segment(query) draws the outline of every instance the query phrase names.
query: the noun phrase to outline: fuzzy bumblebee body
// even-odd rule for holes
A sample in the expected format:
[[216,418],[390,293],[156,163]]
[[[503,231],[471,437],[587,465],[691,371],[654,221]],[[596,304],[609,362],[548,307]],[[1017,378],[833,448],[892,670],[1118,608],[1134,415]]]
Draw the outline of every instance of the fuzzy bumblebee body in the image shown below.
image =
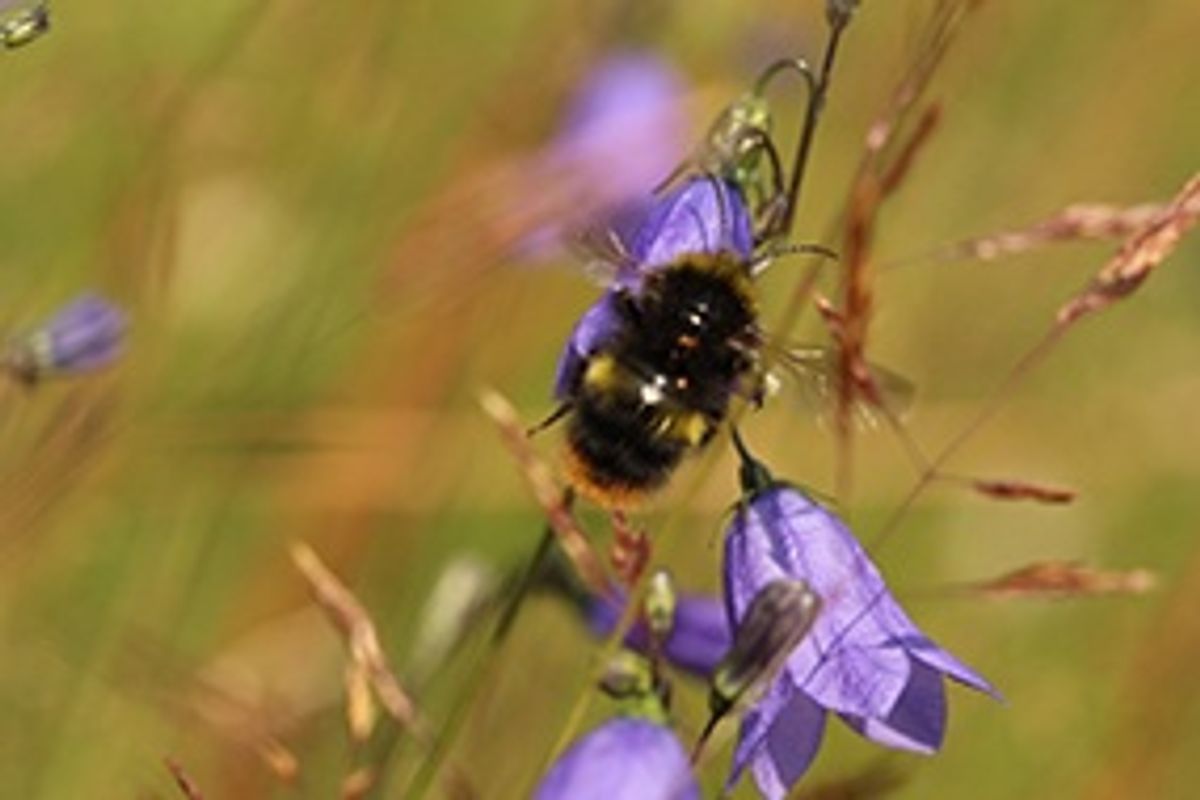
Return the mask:
[[757,338],[756,311],[747,261],[734,252],[689,254],[648,274],[639,290],[618,293],[615,303],[616,330],[607,343],[586,358],[569,393],[570,411],[567,426],[567,467],[578,491],[604,506],[618,508],[635,504],[645,495],[662,487],[685,455],[707,443],[726,416],[731,399],[753,368]]

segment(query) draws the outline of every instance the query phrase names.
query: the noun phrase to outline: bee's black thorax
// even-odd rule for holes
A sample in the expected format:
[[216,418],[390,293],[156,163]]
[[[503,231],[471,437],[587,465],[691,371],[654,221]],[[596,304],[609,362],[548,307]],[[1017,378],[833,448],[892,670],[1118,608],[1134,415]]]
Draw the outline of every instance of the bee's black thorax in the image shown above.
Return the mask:
[[663,484],[688,450],[705,444],[725,417],[732,394],[753,364],[755,310],[744,265],[732,256],[695,256],[651,273],[637,292],[624,296],[620,302],[621,330],[608,347],[590,356],[575,396],[568,432],[569,453],[577,484],[612,504],[620,504],[612,496],[637,495],[657,488]]

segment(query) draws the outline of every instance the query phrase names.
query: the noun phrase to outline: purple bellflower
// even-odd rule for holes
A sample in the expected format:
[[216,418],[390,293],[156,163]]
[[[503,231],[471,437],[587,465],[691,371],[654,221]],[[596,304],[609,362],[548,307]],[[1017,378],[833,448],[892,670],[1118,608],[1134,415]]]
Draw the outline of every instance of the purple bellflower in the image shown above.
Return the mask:
[[745,260],[753,258],[753,233],[751,217],[741,191],[732,183],[709,176],[694,176],[650,203],[636,223],[617,233],[626,261],[619,265],[614,285],[584,313],[571,333],[557,365],[553,396],[561,401],[571,394],[587,358],[607,345],[620,329],[619,293],[623,291],[636,293],[645,274],[689,255],[723,253],[732,253]]
[[629,717],[618,717],[605,722],[578,741],[555,762],[534,793],[535,800],[699,800],[701,796],[684,749],[670,728],[651,720]]
[[522,243],[522,254],[536,258],[558,256],[563,242],[572,232],[598,223],[622,229],[627,221],[638,218],[653,189],[667,177],[684,156],[689,126],[682,100],[686,83],[668,63],[652,53],[629,50],[611,53],[588,71],[570,100],[554,138],[535,158],[531,169],[549,181],[565,182],[573,189],[574,205],[566,219],[537,231]]
[[36,329],[11,342],[5,361],[9,370],[21,380],[31,384],[48,375],[76,375],[98,370],[115,360],[121,353],[127,320],[123,311],[98,295],[84,294],[65,306]]
[[[725,598],[731,623],[738,626],[756,594],[773,580],[803,579],[822,600],[821,612],[762,697],[744,716],[729,783],[731,787],[749,765],[762,794],[773,800],[784,797],[811,764],[822,739],[827,712],[835,713],[860,735],[886,746],[930,755],[943,743],[947,714],[944,676],[996,697],[996,692],[985,680],[941,648],[919,630],[890,594],[879,572],[843,521],[796,489],[782,484],[760,483],[737,513],[727,533],[724,564]],[[749,462],[750,472],[762,466]]]
[[[732,639],[724,605],[719,598],[713,596],[685,594],[678,597],[671,631],[662,646],[662,652],[667,662],[686,672],[706,679],[731,647]],[[625,608],[625,601],[609,596],[589,596],[586,602],[585,614],[590,628],[596,636],[605,637],[612,633]],[[650,640],[645,624],[638,623],[626,634],[625,645],[644,654],[648,651]]]

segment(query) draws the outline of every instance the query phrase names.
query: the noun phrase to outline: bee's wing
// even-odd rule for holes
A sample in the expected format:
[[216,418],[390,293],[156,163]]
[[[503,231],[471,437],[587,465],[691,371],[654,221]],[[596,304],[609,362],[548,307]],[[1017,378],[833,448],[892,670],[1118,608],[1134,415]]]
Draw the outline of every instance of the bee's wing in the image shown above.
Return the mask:
[[[836,348],[824,346],[799,345],[795,346],[773,346],[769,348],[777,363],[791,376],[805,400],[819,414],[825,414],[838,392],[840,380],[839,365]],[[901,419],[906,416],[914,404],[916,388],[912,382],[895,371],[873,363],[868,363],[868,371],[887,409]],[[878,423],[879,411],[866,398],[856,399],[854,410],[857,420],[866,427],[875,427]]]
[[634,238],[645,217],[651,202],[651,197],[625,203],[596,221],[577,230],[569,241],[569,249],[583,265],[584,274],[594,282],[602,286],[629,285],[635,281],[639,270],[639,264],[632,251]]

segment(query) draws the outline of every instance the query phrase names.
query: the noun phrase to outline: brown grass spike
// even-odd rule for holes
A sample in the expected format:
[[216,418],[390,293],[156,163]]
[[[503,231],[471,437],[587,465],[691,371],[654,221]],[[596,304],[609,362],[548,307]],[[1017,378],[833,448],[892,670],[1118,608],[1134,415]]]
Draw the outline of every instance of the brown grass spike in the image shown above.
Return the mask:
[[564,552],[587,587],[596,594],[607,594],[611,588],[601,560],[563,501],[564,495],[554,478],[549,467],[537,456],[530,444],[523,425],[508,400],[495,391],[487,390],[481,394],[480,402],[485,412],[497,424],[505,444],[517,462],[538,503],[542,508]]
[[204,800],[204,796],[197,785],[176,760],[168,756],[164,758],[164,763],[184,797],[188,800]]
[[1086,315],[1103,309],[1134,292],[1160,263],[1173,251],[1182,237],[1200,218],[1200,172],[1191,178],[1163,211],[1144,225],[1127,241],[1084,290],[1061,307],[1056,318],[1056,325],[1065,328]]
[[1098,569],[1077,561],[1045,561],[1028,565],[995,578],[973,584],[970,589],[983,596],[993,598],[1048,598],[1052,599],[1113,594],[1144,594],[1156,586],[1156,577],[1152,572],[1142,569],[1119,571]]

